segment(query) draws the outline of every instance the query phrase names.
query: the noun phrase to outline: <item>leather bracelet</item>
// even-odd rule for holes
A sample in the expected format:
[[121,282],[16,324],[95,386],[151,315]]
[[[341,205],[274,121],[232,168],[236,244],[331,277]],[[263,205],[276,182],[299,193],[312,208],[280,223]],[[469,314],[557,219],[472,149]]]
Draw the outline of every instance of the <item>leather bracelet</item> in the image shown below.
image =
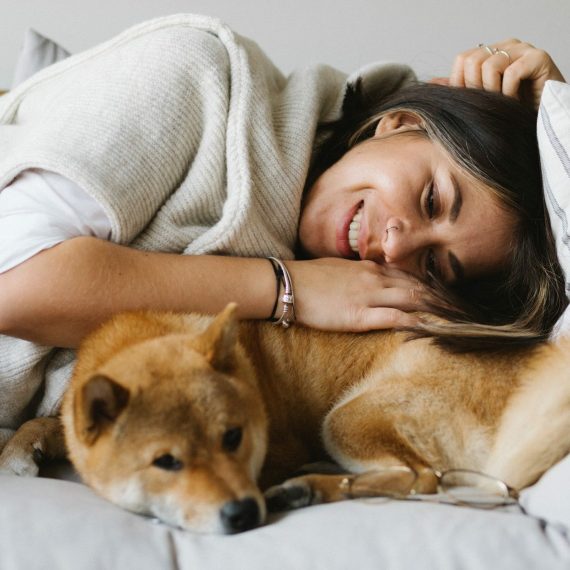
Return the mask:
[[280,260],[274,257],[269,257],[268,259],[277,266],[276,275],[279,274],[279,282],[283,284],[284,292],[281,298],[283,305],[282,314],[277,318],[272,321],[274,325],[287,328],[295,322],[294,298],[292,281],[289,273],[284,263]]

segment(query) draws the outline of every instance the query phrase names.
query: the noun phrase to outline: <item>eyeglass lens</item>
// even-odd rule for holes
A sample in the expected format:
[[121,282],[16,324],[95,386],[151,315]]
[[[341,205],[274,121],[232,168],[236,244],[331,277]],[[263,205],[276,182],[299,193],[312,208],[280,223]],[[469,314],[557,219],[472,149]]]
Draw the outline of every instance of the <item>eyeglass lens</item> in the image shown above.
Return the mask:
[[[459,469],[443,472],[439,480],[439,499],[446,503],[450,501],[462,504],[484,507],[498,506],[517,502],[509,494],[509,490],[504,482],[486,474],[474,471]],[[378,497],[399,498],[405,498],[409,496],[414,487],[417,480],[416,472],[404,466],[369,471],[358,475],[352,481],[348,495],[352,498]],[[438,500],[437,495],[422,496],[416,495],[415,499],[424,500]]]
[[479,505],[500,505],[515,501],[510,498],[508,488],[504,482],[486,474],[473,471],[463,470],[451,470],[442,474],[439,486],[441,492],[459,502],[476,506]]

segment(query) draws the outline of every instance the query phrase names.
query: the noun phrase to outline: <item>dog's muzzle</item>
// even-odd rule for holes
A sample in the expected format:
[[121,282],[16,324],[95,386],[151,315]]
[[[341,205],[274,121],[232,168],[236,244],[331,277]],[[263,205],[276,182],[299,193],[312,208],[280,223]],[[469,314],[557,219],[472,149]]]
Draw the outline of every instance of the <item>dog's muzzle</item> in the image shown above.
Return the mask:
[[257,501],[252,498],[246,498],[241,500],[235,500],[225,503],[221,509],[220,515],[224,529],[228,534],[241,532],[255,528],[261,523],[261,513]]

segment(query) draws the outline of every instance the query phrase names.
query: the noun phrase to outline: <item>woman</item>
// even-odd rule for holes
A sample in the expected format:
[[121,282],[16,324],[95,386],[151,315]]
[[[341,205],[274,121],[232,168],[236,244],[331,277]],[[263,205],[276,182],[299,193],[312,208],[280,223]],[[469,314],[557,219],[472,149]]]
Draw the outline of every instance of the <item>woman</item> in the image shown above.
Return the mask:
[[[493,344],[533,342],[547,335],[566,302],[540,193],[535,190],[541,185],[535,136],[536,115],[530,110],[538,104],[542,86],[547,78],[564,80],[546,53],[512,39],[493,48],[485,46],[458,56],[452,81],[457,85],[472,84],[481,87],[482,75],[489,92],[438,89],[423,85],[401,89],[375,104],[358,101],[358,94],[351,93],[342,119],[328,126],[328,139],[317,154],[300,224],[300,240],[311,257],[350,255],[419,276],[437,289],[437,300],[426,301],[431,310],[462,324],[441,326],[423,324],[424,332],[435,334],[446,344],[472,348]],[[403,307],[408,293],[395,279],[391,287],[378,293],[378,304]],[[344,213],[353,230],[348,235],[331,231],[329,220]],[[505,94],[525,97],[525,108],[513,99],[491,93],[503,89]],[[513,69],[522,74],[513,78]]]
[[[286,261],[295,291],[296,322],[319,329],[358,331],[419,324],[408,311],[423,309],[444,310],[422,282],[445,289],[445,299],[457,300],[448,289],[454,285],[466,302],[460,314],[477,322],[503,325],[513,323],[533,338],[544,336],[560,309],[559,282],[542,274],[559,270],[547,243],[536,146],[520,162],[533,170],[530,208],[540,219],[534,236],[512,254],[510,244],[513,228],[522,236],[529,210],[502,180],[493,180],[470,163],[470,149],[454,152],[430,121],[428,107],[441,111],[438,97],[456,98],[447,87],[402,87],[411,82],[410,70],[391,68],[349,87],[340,121],[339,110],[345,91],[345,77],[326,67],[283,79],[252,43],[237,37],[215,20],[187,16],[184,23],[172,18],[137,27],[105,45],[44,72],[10,95],[0,112],[12,140],[0,165],[0,186],[32,168],[54,171],[94,198],[109,221],[110,241],[86,236],[67,239],[20,262],[0,275],[0,331],[5,335],[34,342],[7,341],[1,352],[13,371],[2,376],[6,399],[0,406],[0,426],[15,427],[43,380],[42,366],[47,366],[47,388],[39,413],[54,413],[72,366],[74,354],[61,350],[55,355],[40,346],[77,347],[83,336],[116,311],[144,308],[212,312],[237,299],[242,318],[265,319],[282,314],[273,268],[263,256],[289,257],[299,222],[299,256],[311,258]],[[475,86],[515,96],[517,81],[527,80],[537,98],[546,79],[562,79],[548,55],[525,44],[514,41],[469,51],[457,58],[449,84]],[[490,273],[493,296],[499,290],[494,281],[504,266],[515,267],[520,255],[526,263],[536,252],[543,268],[526,284],[509,269],[506,274],[522,297],[505,314],[495,315],[468,286]],[[510,117],[526,120],[518,129],[528,150],[534,116],[509,101]],[[322,122],[320,151],[316,153],[301,208],[300,201],[318,122]],[[546,289],[541,302],[536,300],[530,320],[521,315],[537,283]],[[419,97],[416,108],[407,107],[405,93]],[[505,99],[483,96],[491,110]],[[491,132],[488,139],[511,140],[503,133]],[[458,112],[474,107],[468,94]],[[221,159],[212,141],[226,144]],[[268,170],[266,160],[288,159]],[[380,101],[379,108],[364,104],[367,97]],[[191,83],[185,83],[198,68],[204,72]],[[201,131],[190,119],[199,112]],[[188,191],[210,187],[211,195]],[[348,129],[348,142],[337,136]],[[28,351],[29,359],[13,356]],[[192,111],[183,112],[191,99]]]

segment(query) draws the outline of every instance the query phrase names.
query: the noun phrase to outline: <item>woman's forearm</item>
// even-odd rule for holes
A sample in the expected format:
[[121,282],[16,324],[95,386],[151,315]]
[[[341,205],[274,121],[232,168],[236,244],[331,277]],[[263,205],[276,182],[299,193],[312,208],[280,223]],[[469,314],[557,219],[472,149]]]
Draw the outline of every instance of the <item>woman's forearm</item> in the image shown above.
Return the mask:
[[[146,309],[216,313],[231,301],[238,302],[238,317],[266,319],[271,313],[276,296],[276,279],[268,260],[222,256],[189,256],[141,251],[94,238],[82,237],[69,240],[38,254],[15,268],[0,275],[0,333],[25,339],[49,346],[77,347],[84,336],[118,311]],[[295,314],[297,323],[322,330],[359,331],[414,325],[418,319],[405,311],[422,309],[422,292],[416,280],[368,261],[353,261],[342,258],[287,262],[295,290]],[[277,316],[283,308],[278,305]]]
[[0,333],[19,337],[49,346],[76,347],[84,336],[112,315],[120,311],[144,309],[205,312],[212,313],[219,311],[230,301],[238,302],[238,315],[243,318],[265,318],[269,316],[275,299],[275,278],[269,262],[263,259],[253,259],[218,256],[187,256],[172,254],[144,252],[93,238],[83,237],[69,240],[42,252],[15,268],[0,275]]

